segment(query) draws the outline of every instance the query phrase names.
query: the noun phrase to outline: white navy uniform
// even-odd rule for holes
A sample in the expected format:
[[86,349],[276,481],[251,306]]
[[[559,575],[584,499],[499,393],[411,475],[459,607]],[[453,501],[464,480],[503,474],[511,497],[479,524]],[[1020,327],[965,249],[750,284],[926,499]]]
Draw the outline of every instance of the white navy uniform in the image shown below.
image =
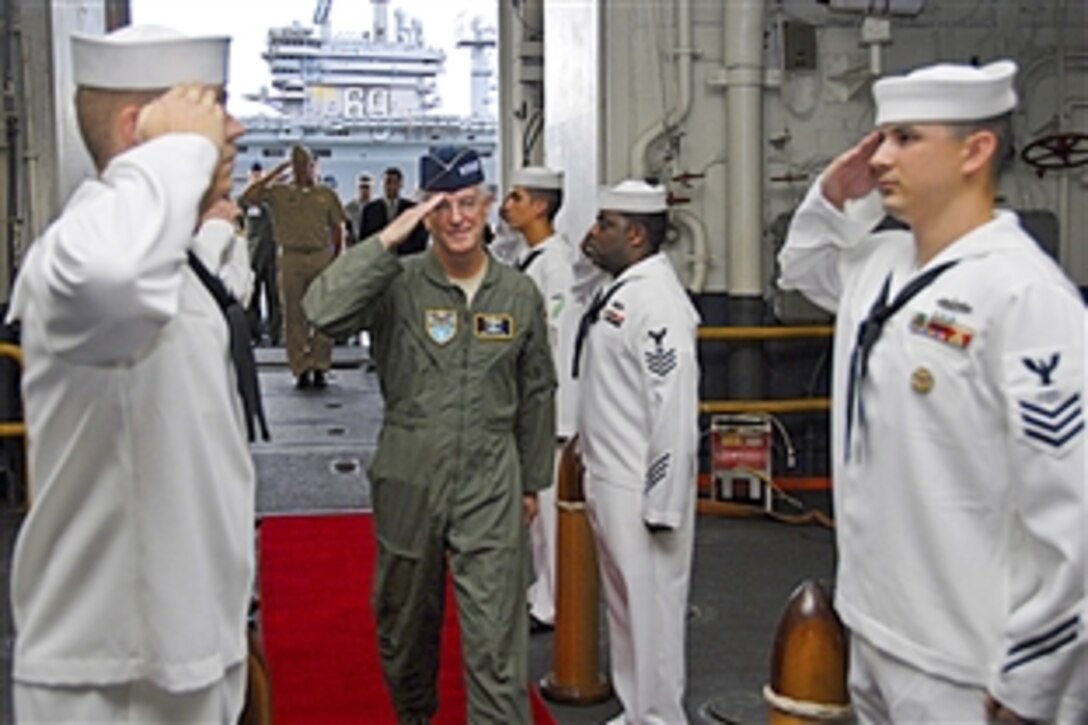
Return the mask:
[[[1055,721],[1059,723],[1088,723],[1088,638],[1082,638],[1079,661]],[[1084,523],[1081,530],[1088,533],[1088,454],[1086,454],[1084,475],[1082,480],[1084,489]],[[1082,399],[1088,400],[1088,363],[1084,367],[1084,381],[1082,389]],[[1085,556],[1085,579],[1088,583],[1088,534],[1084,536]],[[1086,341],[1088,341],[1088,311],[1084,318]],[[1087,596],[1082,616],[1088,620],[1088,598]]]
[[[556,469],[558,475],[561,447],[576,431],[577,385],[571,374],[574,340],[582,310],[573,296],[575,252],[565,237],[557,232],[534,247],[521,250],[516,265],[533,280],[545,301],[549,344],[556,370],[558,384],[555,397],[557,446]],[[556,506],[556,485],[538,491],[538,515],[530,526],[531,551],[536,578],[528,592],[530,612],[540,622],[553,623],[555,616],[556,550],[557,511]]]
[[247,240],[236,233],[234,225],[223,219],[214,218],[203,222],[193,239],[192,250],[208,270],[214,271],[228,293],[244,307],[248,307],[252,296],[255,276],[251,266]]
[[1007,707],[1029,717],[1052,718],[1084,638],[1085,571],[1083,533],[1085,457],[1083,400],[1084,310],[1077,290],[1022,229],[1013,213],[997,211],[992,220],[962,236],[926,264],[924,270],[956,261],[887,322],[869,357],[868,372],[859,387],[860,407],[848,450],[845,414],[851,354],[857,331],[890,273],[892,297],[918,273],[913,235],[903,230],[872,232],[884,213],[877,193],[849,203],[844,214],[824,199],[819,180],[796,213],[780,258],[783,289],[797,289],[837,316],[833,394],[834,492],[840,555],[835,604],[845,623],[870,645],[928,675],[979,690],[986,689]]
[[199,202],[217,165],[217,148],[201,135],[173,134],[155,139],[114,157],[100,177],[82,184],[57,220],[29,249],[14,289],[11,318],[21,321],[25,366],[22,383],[28,429],[32,507],[20,531],[13,560],[12,588],[15,628],[14,680],[31,685],[93,687],[145,680],[173,693],[194,691],[239,673],[246,654],[246,618],[254,572],[255,479],[229,349],[228,328],[219,306],[187,264]]
[[[580,363],[579,429],[586,474],[587,511],[595,534],[610,633],[610,655],[614,685],[628,723],[686,723],[682,702],[685,685],[685,629],[694,529],[698,433],[698,370],[695,339],[699,319],[665,254],[656,253],[625,269],[609,286],[619,285],[588,334]],[[652,534],[649,525],[667,528]]]

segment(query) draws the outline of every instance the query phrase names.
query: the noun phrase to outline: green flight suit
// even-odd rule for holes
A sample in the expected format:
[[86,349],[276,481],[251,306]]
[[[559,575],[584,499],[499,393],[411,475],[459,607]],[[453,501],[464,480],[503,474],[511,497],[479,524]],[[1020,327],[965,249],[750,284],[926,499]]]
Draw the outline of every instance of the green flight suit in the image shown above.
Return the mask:
[[369,474],[379,547],[375,601],[383,668],[401,722],[428,721],[437,709],[436,685],[447,557],[453,574],[467,678],[470,723],[530,723],[527,690],[527,609],[522,496],[551,484],[554,449],[554,370],[549,350],[543,301],[531,279],[492,260],[470,308],[461,289],[450,282],[432,250],[405,258],[385,250],[375,235],[344,253],[312,283],[302,303],[311,322],[330,337],[368,330],[385,404],[384,423]]

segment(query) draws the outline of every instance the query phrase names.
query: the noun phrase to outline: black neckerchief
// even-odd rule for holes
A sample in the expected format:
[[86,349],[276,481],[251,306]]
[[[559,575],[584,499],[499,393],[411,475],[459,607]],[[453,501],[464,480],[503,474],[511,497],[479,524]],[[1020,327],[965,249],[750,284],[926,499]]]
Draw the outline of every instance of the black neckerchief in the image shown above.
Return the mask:
[[188,263],[218,304],[227,322],[230,335],[230,350],[236,373],[238,391],[242,401],[248,438],[252,442],[255,438],[255,421],[260,427],[262,439],[266,441],[270,439],[261,397],[260,387],[253,353],[248,321],[245,309],[228,291],[220,279],[213,275],[193,252],[188,251]]
[[593,300],[580,320],[576,338],[572,369],[572,378],[578,378],[579,372],[580,360],[585,340],[592,325],[598,321],[600,313],[614,294],[625,284],[627,280],[622,280],[612,285],[605,293],[599,289]]
[[529,253],[525,259],[520,262],[516,265],[517,270],[524,273],[529,267],[543,252],[543,250],[538,248]]
[[845,456],[849,461],[855,412],[857,411],[859,421],[863,421],[864,417],[860,393],[860,385],[867,375],[869,357],[873,347],[880,338],[885,323],[909,301],[938,278],[943,273],[957,264],[959,260],[953,260],[932,268],[914,278],[904,287],[889,305],[888,300],[892,275],[889,273],[867,316],[858,326],[855,345],[851,354],[847,398]]

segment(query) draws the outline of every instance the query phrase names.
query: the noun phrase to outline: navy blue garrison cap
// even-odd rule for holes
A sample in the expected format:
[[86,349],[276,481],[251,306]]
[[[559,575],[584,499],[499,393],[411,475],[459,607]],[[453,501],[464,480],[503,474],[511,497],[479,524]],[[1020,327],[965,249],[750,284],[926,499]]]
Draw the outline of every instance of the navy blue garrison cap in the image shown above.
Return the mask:
[[433,149],[420,159],[420,185],[424,191],[436,191],[451,192],[482,183],[484,178],[481,162],[476,152],[472,148],[449,146],[441,146]]

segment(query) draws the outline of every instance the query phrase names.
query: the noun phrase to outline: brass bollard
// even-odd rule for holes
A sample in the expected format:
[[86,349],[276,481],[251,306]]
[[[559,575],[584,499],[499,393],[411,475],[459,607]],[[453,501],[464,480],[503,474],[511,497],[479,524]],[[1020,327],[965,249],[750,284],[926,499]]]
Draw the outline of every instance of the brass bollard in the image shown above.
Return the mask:
[[556,605],[553,670],[540,681],[541,692],[549,699],[566,704],[593,704],[611,697],[612,689],[607,677],[599,671],[599,585],[595,542],[585,510],[583,482],[584,469],[577,451],[577,436],[566,444],[560,458],[556,502],[558,510],[557,524]]
[[764,687],[764,697],[772,708],[767,721],[772,725],[801,725],[818,722],[846,722],[851,714],[847,681],[848,647],[846,633],[823,587],[813,580],[806,580],[794,590],[786,604],[776,630],[771,666],[771,683]]

